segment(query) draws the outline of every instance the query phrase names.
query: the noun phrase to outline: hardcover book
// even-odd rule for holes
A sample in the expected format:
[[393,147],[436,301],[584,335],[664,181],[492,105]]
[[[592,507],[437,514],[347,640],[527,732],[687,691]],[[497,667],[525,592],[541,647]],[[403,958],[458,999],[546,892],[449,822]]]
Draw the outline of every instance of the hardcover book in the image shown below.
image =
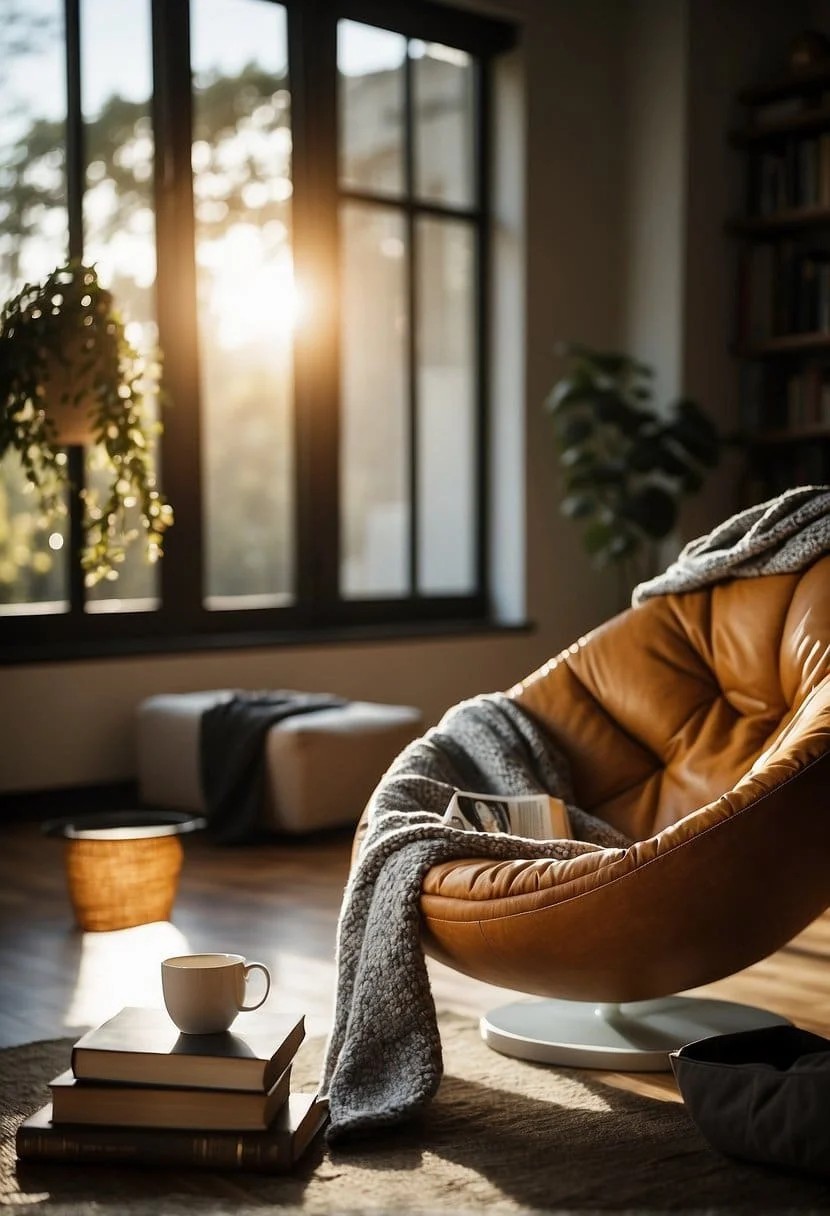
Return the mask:
[[76,1078],[142,1085],[181,1086],[193,1088],[245,1090],[262,1094],[268,1092],[288,1066],[305,1036],[304,1017],[267,1012],[247,1013],[227,1032],[208,1035],[180,1034],[163,1008],[126,1007],[106,1022],[84,1034],[72,1048],[71,1067]]
[[327,1119],[328,1105],[314,1094],[296,1093],[290,1095],[268,1130],[255,1132],[205,1131],[62,1124],[53,1123],[49,1103],[19,1125],[16,1137],[17,1157],[23,1161],[77,1162],[90,1164],[126,1163],[183,1169],[206,1169],[278,1173],[289,1171],[306,1150]]
[[198,1130],[263,1130],[269,1126],[289,1096],[290,1065],[267,1093],[215,1089],[126,1085],[109,1082],[77,1081],[68,1069],[50,1082],[54,1123],[94,1124],[129,1127],[184,1128]]

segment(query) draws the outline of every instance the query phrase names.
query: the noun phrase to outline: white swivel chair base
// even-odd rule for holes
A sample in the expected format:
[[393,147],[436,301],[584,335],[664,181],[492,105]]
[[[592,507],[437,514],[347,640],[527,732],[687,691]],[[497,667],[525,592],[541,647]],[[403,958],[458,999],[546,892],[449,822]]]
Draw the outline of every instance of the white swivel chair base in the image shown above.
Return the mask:
[[788,1023],[785,1018],[765,1010],[731,1002],[692,997],[672,996],[660,999],[622,1004],[604,1004],[558,1000],[521,1001],[503,1005],[480,1018],[480,1034],[489,1047],[503,1054],[526,1060],[577,1067],[629,1071],[669,1071],[669,1052],[701,1038]]

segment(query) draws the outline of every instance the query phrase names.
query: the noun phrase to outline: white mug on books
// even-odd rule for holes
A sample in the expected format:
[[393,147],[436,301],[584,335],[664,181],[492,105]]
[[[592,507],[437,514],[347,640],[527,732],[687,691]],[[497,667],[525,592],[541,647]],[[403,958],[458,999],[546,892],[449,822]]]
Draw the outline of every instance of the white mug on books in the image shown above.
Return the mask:
[[[170,957],[161,963],[163,998],[172,1022],[184,1033],[201,1034],[222,1032],[228,1029],[239,1012],[257,1009],[264,1003],[270,991],[271,977],[266,966],[258,962],[247,962],[242,955],[228,953],[205,953]],[[265,978],[265,992],[258,1001],[246,1003],[248,977],[252,971],[260,971]]]

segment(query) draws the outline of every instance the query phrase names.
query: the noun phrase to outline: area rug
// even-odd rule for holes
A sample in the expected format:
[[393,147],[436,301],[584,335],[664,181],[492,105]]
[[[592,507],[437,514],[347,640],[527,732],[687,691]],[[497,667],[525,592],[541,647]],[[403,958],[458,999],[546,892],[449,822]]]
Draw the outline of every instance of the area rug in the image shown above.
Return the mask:
[[[830,1187],[807,1178],[743,1164],[719,1156],[699,1137],[682,1104],[639,1096],[608,1085],[592,1073],[520,1062],[497,1054],[483,1044],[473,1021],[446,1015],[441,1020],[446,1073],[436,1099],[419,1123],[334,1151],[318,1142],[290,1177],[156,1170],[122,1166],[14,1163],[14,1131],[21,1118],[48,1100],[47,1080],[68,1066],[71,1040],[40,1042],[0,1051],[0,1199],[4,1210],[50,1216],[133,1216],[162,1212],[166,1216],[261,1216],[266,1208],[277,1207],[285,1214],[474,1213],[698,1211],[702,1212],[821,1211],[830,1208]],[[313,1089],[324,1045],[318,1039],[302,1046],[294,1068],[294,1088]]]

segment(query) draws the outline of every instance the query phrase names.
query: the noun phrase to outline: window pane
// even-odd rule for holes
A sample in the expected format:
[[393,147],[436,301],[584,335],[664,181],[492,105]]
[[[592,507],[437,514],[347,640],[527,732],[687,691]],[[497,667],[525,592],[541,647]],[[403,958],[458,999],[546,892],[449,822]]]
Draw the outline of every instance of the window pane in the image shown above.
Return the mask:
[[18,455],[10,450],[0,462],[0,615],[15,615],[31,612],[64,612],[69,610],[68,565],[65,559],[68,536],[67,517],[45,520],[35,500],[35,494],[24,476]]
[[285,10],[265,0],[193,0],[194,137],[193,154],[205,500],[204,507],[207,541],[205,594],[207,607],[256,607],[285,602],[294,591],[293,401],[292,333],[295,305],[291,243],[291,141]]
[[405,99],[404,63],[406,56],[406,40],[398,34],[342,19],[338,24],[340,174],[342,186],[396,194],[404,190],[404,121]]
[[[83,205],[85,261],[96,264],[100,281],[111,290],[127,325],[127,337],[139,351],[151,358],[157,341],[154,301],[155,272],[155,222],[153,196],[152,57],[149,5],[146,0],[121,0],[117,7],[108,0],[83,0],[81,7],[82,111],[85,127],[86,174]],[[158,567],[148,562],[141,534],[128,547],[116,581],[99,583],[87,592],[87,611],[150,610],[158,606]],[[111,482],[110,468],[102,450],[93,447],[87,454],[86,485],[102,500]],[[147,401],[148,422],[155,417],[156,401]],[[127,524],[140,529],[140,519]]]
[[406,359],[408,329],[405,272],[405,230],[402,216],[396,210],[349,203],[341,211],[342,320],[341,459],[342,530],[341,590],[346,597],[393,596],[409,593],[410,492],[408,478],[409,458]]
[[471,593],[476,587],[476,445],[475,274],[474,230],[469,224],[422,218],[417,224],[418,308],[417,348],[418,452],[418,590],[424,593]]
[[[0,23],[0,296],[6,302],[28,282],[39,282],[66,259],[68,246],[65,175],[65,141],[66,91],[62,0],[29,0],[27,4],[5,5]],[[8,452],[0,465],[0,613],[64,611],[69,607],[64,521],[44,521],[15,452]]]
[[415,149],[415,193],[420,199],[462,206],[472,206],[475,201],[474,80],[472,59],[466,52],[432,43],[412,42]]

